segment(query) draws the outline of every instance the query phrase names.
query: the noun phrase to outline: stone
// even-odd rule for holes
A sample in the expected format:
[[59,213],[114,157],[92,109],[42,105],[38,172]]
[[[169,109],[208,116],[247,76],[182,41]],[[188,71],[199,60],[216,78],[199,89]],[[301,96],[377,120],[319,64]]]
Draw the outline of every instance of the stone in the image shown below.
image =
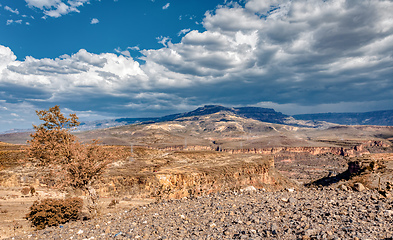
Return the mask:
[[291,193],[295,191],[295,189],[293,188],[288,188],[286,189],[288,192],[292,192]]
[[353,189],[359,192],[361,192],[365,190],[366,190],[366,189],[363,184],[359,183],[355,183]]
[[241,189],[240,188],[240,192],[255,192],[257,189],[253,186],[248,186],[248,187]]
[[295,198],[291,197],[288,199],[288,202],[293,204],[297,202],[297,200]]
[[338,187],[339,189],[344,191],[348,191],[348,187],[345,185],[343,184]]

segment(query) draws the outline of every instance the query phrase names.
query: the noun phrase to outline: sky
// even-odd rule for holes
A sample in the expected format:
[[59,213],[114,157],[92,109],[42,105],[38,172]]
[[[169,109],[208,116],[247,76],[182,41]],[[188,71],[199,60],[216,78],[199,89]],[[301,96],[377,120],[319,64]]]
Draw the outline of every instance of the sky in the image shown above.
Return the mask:
[[0,132],[12,129],[24,129],[40,122],[34,111],[59,105],[64,113],[76,113],[82,121],[124,117],[152,117],[188,111],[207,104],[217,104],[230,107],[251,106],[268,107],[289,115],[307,113],[330,112],[360,112],[393,109],[393,0],[241,0],[237,1],[213,0],[0,0]]

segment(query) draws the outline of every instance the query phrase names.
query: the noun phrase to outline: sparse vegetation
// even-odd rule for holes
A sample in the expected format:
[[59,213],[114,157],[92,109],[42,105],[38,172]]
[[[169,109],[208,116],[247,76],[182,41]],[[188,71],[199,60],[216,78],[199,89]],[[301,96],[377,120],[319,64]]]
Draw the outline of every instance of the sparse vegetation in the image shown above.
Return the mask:
[[99,145],[97,141],[87,144],[81,143],[70,131],[75,127],[79,125],[78,118],[75,114],[70,114],[68,119],[61,112],[58,105],[47,110],[36,111],[37,114],[44,123],[34,127],[35,133],[31,134],[32,140],[29,141],[30,145],[28,149],[28,154],[31,160],[41,167],[49,172],[48,179],[54,182],[54,185],[62,189],[69,187],[82,190],[88,193],[90,200],[89,208],[90,212],[94,214],[96,207],[98,197],[92,185],[95,180],[100,177],[107,165],[113,159],[113,154],[108,151]]
[[68,222],[72,220],[76,220],[80,217],[83,204],[83,200],[79,198],[69,198],[67,199],[45,199],[41,201],[35,201],[30,208],[30,212],[27,214],[26,218],[31,221],[32,225],[38,229],[42,229],[49,226],[54,226]]
[[28,187],[24,187],[23,189],[22,187],[21,193],[24,195],[28,195],[30,192],[30,188]]
[[9,169],[16,166],[26,159],[25,155],[24,146],[20,145],[15,145],[2,142],[0,142],[0,171],[5,169]]

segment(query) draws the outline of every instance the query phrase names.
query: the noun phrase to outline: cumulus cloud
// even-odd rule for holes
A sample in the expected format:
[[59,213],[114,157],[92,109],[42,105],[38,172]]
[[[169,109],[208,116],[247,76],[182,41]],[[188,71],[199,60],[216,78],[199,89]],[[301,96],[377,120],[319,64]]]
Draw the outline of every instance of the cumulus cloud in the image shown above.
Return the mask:
[[205,18],[203,22],[203,26],[209,31],[230,32],[234,32],[243,31],[241,32],[249,31],[253,31],[261,29],[263,25],[263,20],[258,16],[252,13],[247,12],[246,10],[240,7],[226,8],[228,7],[218,8],[213,14],[213,12],[208,12],[205,14]]
[[[131,58],[108,53],[102,54],[92,54],[83,49],[71,56],[65,55],[55,59],[36,59],[32,57],[28,57],[23,61],[17,61],[15,56],[10,49],[2,46],[0,49],[1,60],[0,65],[0,71],[1,75],[0,86],[4,89],[16,89],[13,91],[29,92],[29,99],[36,101],[40,100],[51,101],[60,100],[68,95],[72,96],[74,94],[78,95],[89,92],[97,94],[100,93],[114,96],[123,94],[123,91],[131,86],[140,88],[146,76],[140,68],[138,63]],[[20,99],[18,99],[18,94],[12,94],[6,90],[3,94],[2,99],[13,99],[13,101],[23,101],[26,96],[19,94]],[[28,91],[22,90],[28,87]]]
[[[36,105],[42,102],[65,103],[73,110],[95,109],[101,113],[125,114],[125,108],[140,116],[144,113],[155,117],[161,113],[178,112],[181,105],[183,110],[190,110],[194,107],[208,103],[228,105],[250,105],[272,107],[291,114],[308,112],[376,110],[393,108],[393,82],[391,78],[393,74],[393,22],[391,16],[393,1],[382,0],[348,1],[340,0],[272,1],[249,0],[244,7],[238,5],[222,6],[206,13],[203,21],[204,31],[184,29],[179,32],[182,37],[178,43],[172,43],[170,37],[160,37],[156,39],[165,47],[158,49],[114,49],[119,55],[109,53],[95,54],[82,50],[70,56],[65,55],[55,59],[37,59],[30,57],[18,62],[10,48],[0,46],[0,86],[3,91],[0,95],[7,103],[26,102]],[[142,54],[141,65],[132,59],[128,50],[137,50]],[[57,6],[58,1],[39,1],[45,10],[47,5]]]
[[[245,7],[221,7],[212,12],[207,12],[202,25],[208,30],[204,32],[192,31],[185,35],[180,43],[170,45],[165,49],[143,51],[147,63],[143,68],[151,67],[161,71],[152,79],[161,79],[168,78],[167,82],[178,82],[178,86],[208,83],[206,95],[213,86],[227,89],[217,94],[216,102],[229,103],[237,102],[248,103],[254,101],[273,101],[280,104],[314,105],[332,103],[382,100],[390,100],[393,84],[389,80],[388,73],[392,74],[391,62],[393,54],[392,42],[393,26],[389,13],[393,10],[393,3],[389,1],[364,1],[360,2],[338,1],[315,1],[248,1]],[[241,88],[243,93],[238,93]]]
[[96,18],[93,18],[90,23],[91,24],[98,24],[99,22],[100,21]]

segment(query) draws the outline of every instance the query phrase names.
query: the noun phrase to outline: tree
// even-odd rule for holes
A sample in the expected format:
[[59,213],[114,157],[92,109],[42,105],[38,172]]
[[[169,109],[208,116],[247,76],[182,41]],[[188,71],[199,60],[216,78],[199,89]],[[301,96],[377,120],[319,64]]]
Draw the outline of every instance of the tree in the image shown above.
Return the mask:
[[78,118],[75,114],[69,114],[70,118],[67,118],[61,113],[58,104],[47,111],[45,110],[36,111],[36,113],[44,123],[37,126],[33,125],[35,133],[31,134],[32,140],[27,142],[30,143],[29,152],[29,157],[38,160],[39,165],[58,164],[66,164],[72,160],[72,153],[71,149],[76,141],[76,137],[69,132],[73,128],[79,125]]
[[35,133],[31,134],[32,139],[28,142],[30,145],[28,149],[28,154],[31,160],[35,162],[41,167],[57,173],[53,174],[51,178],[55,181],[55,185],[60,188],[71,187],[76,189],[80,189],[88,193],[91,202],[89,206],[90,212],[95,211],[98,198],[92,185],[102,174],[107,166],[113,158],[112,154],[101,146],[95,140],[91,143],[81,143],[70,131],[74,128],[79,125],[78,118],[75,114],[70,114],[68,119],[60,111],[60,107],[56,105],[48,110],[35,111],[44,123],[37,126],[34,125]]

